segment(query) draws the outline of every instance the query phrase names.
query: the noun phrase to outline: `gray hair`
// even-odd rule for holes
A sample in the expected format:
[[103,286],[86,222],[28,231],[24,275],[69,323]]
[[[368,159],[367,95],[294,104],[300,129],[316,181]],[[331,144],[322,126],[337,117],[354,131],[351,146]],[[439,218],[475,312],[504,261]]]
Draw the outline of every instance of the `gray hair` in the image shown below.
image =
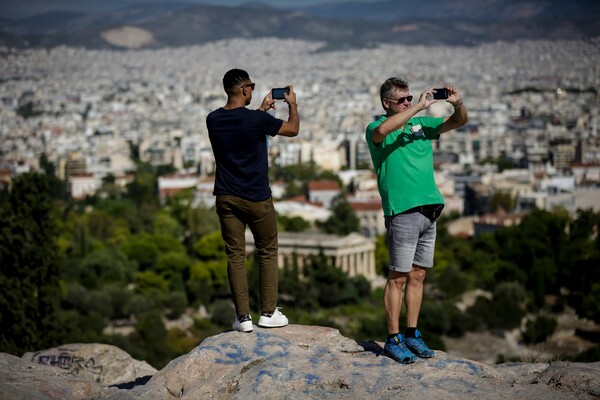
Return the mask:
[[384,82],[381,86],[380,91],[380,97],[383,101],[384,98],[390,98],[393,96],[393,92],[397,89],[403,90],[408,89],[408,84],[404,80],[395,77],[391,77]]

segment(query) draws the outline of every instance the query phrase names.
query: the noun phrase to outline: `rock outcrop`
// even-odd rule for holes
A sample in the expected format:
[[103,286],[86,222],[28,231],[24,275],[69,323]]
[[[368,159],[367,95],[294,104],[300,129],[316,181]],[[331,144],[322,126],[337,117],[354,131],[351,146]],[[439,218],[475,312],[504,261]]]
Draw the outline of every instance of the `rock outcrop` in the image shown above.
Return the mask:
[[[600,397],[600,363],[514,363],[491,366],[438,352],[434,359],[420,359],[413,365],[400,365],[382,354],[382,343],[373,341],[358,342],[344,337],[335,329],[312,326],[290,325],[283,328],[269,330],[258,328],[252,333],[227,332],[208,338],[191,352],[172,361],[148,381],[129,386],[121,385],[107,387],[106,382],[93,376],[88,379],[86,387],[82,375],[51,373],[47,371],[50,366],[36,364],[7,355],[0,355],[0,398],[21,399],[80,399],[89,398],[113,400],[230,399],[425,399],[558,399],[591,399]],[[115,368],[119,371],[119,364],[109,367],[102,364],[103,372]],[[11,365],[9,377],[4,370],[6,365]],[[18,391],[26,389],[29,398]],[[85,391],[91,397],[81,397]],[[96,359],[95,365],[100,366],[101,362]],[[76,391],[76,385],[85,388]]]
[[97,399],[124,392],[118,388],[130,388],[138,384],[144,384],[157,370],[145,362],[133,359],[130,355],[117,347],[103,344],[70,344],[33,353],[25,353],[21,358],[5,353],[0,353],[0,400],[39,400],[43,399],[70,400]]
[[117,386],[129,383],[155,374],[157,370],[146,362],[133,359],[128,353],[114,346],[101,344],[71,344],[32,353],[25,353],[21,358],[40,364],[56,366],[72,374],[87,378],[104,386]]

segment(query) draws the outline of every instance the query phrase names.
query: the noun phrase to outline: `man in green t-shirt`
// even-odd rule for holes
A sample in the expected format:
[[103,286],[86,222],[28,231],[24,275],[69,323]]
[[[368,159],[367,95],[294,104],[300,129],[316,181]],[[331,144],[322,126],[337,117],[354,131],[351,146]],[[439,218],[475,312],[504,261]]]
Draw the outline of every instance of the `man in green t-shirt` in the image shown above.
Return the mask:
[[[386,114],[369,125],[366,130],[366,138],[376,173],[384,213],[390,259],[389,272],[384,294],[384,304],[386,312],[388,333],[384,348],[385,353],[400,363],[414,363],[417,356],[425,358],[433,357],[435,353],[425,344],[417,326],[423,295],[423,284],[427,269],[432,268],[436,233],[436,220],[445,204],[434,179],[433,158],[431,141],[439,138],[440,134],[465,125],[468,120],[467,112],[457,88],[448,84],[444,88],[449,96],[445,99],[454,107],[454,113],[450,117],[436,118],[415,115],[439,100],[433,99],[434,95],[444,91],[432,87],[424,91],[415,105],[411,104],[412,99],[407,82],[397,78],[389,78],[381,85],[380,98]],[[403,289],[407,313],[405,333],[401,335],[399,323]]]

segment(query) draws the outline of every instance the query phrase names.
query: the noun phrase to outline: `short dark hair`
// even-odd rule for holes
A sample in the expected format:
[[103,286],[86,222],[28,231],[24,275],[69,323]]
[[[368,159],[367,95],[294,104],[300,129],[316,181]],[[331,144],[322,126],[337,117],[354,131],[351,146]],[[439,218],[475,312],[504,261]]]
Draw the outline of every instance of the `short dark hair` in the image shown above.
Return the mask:
[[223,84],[225,92],[229,94],[232,93],[234,88],[238,85],[250,79],[249,75],[246,71],[239,69],[231,69],[224,74],[223,80]]
[[403,90],[408,89],[408,83],[400,78],[392,77],[386,80],[381,86],[380,91],[380,98],[382,99],[386,98],[390,98],[393,94],[394,90],[398,89]]

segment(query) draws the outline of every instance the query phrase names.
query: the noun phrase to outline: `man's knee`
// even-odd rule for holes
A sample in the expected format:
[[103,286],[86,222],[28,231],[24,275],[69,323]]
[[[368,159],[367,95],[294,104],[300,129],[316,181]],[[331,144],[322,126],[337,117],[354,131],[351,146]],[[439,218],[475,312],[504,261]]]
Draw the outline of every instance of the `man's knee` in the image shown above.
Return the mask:
[[412,270],[408,275],[410,284],[411,283],[422,284],[424,281],[426,276],[427,270],[426,268],[414,265]]
[[406,283],[408,278],[408,274],[406,273],[390,270],[388,276],[388,284],[400,287],[401,289]]

